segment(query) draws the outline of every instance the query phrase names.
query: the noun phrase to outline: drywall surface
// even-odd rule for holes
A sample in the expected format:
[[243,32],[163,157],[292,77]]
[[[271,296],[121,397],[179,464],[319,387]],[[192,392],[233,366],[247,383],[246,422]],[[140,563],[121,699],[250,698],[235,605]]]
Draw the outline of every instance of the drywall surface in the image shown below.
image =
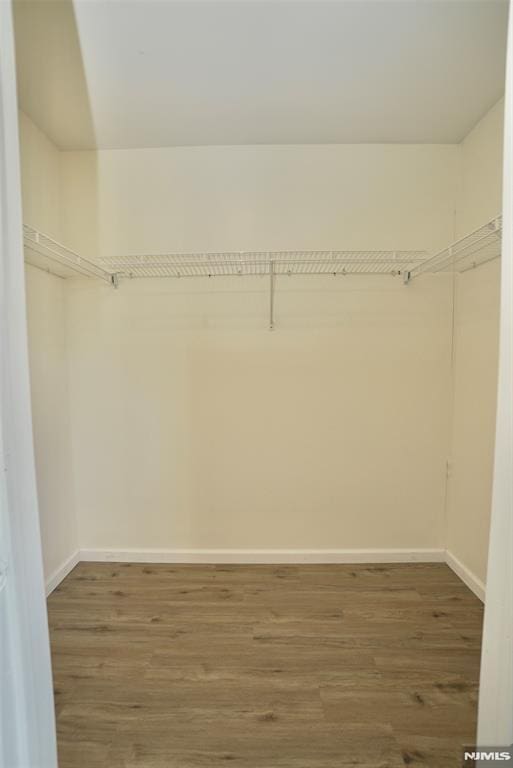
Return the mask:
[[116,293],[100,287],[76,283],[70,300],[71,372],[75,462],[82,547],[277,548],[408,548],[441,546],[449,375],[449,289],[444,279],[404,288],[399,279],[354,278],[314,278],[315,286],[283,278],[277,281],[276,332],[267,331],[267,281],[256,278],[231,280],[167,283],[148,281],[125,283]]
[[56,239],[60,238],[61,234],[60,177],[60,152],[38,127],[31,120],[24,112],[19,111],[19,120],[23,206],[23,222]]
[[504,106],[504,100],[500,100],[481,120],[461,143],[461,186],[457,204],[456,225],[456,237],[461,237],[490,220],[501,212],[502,200],[502,175]]
[[[496,369],[497,264],[460,277],[456,289],[453,449],[448,451],[450,330],[450,289],[446,280],[424,278],[408,288],[380,279],[278,281],[276,334],[266,332],[268,299],[266,281],[124,282],[117,293],[86,281],[68,281],[70,346],[73,453],[82,547],[128,548],[331,547],[424,547],[445,546],[480,579],[484,578],[490,493]],[[63,241],[92,257],[143,252],[326,248],[438,248],[499,212],[501,107],[499,103],[460,146],[215,147],[60,153],[62,212],[40,219],[45,186],[38,195],[31,180],[26,185],[37,225],[56,235],[60,224]],[[443,465],[449,452],[453,460],[445,533],[443,519]],[[32,169],[44,153],[33,152]]]
[[[497,381],[500,278],[500,264],[498,260],[457,276],[455,290],[454,380],[454,414],[448,506],[447,549],[481,582],[486,582],[486,573],[492,486]],[[503,119],[504,105],[502,100],[488,113],[462,143],[462,184],[457,213],[458,237],[473,230],[501,212]]]
[[63,234],[71,246],[87,250],[90,255],[183,251],[321,249],[433,249],[444,246],[453,235],[459,152],[458,145],[312,145],[306,146],[198,147],[62,153],[64,196]]
[[[443,547],[445,478],[450,400],[450,281],[442,276],[403,286],[400,278],[280,278],[277,283],[275,333],[268,332],[268,281],[260,278],[186,281],[123,281],[118,291],[86,281],[74,281],[68,306],[73,452],[81,547],[94,548],[424,548]],[[434,248],[452,240],[459,161],[459,147],[356,147],[238,147],[63,153],[63,226],[68,243],[93,255],[167,251],[302,248]]]
[[[78,549],[77,527],[73,499],[68,387],[68,371],[66,325],[66,281],[27,265],[26,279],[29,352],[31,379],[32,409],[38,492],[45,576],[47,583]],[[23,214],[25,221],[56,238],[60,237],[60,161],[58,151],[30,120],[21,112],[20,121],[20,133],[22,168]]]
[[45,273],[31,266],[26,267],[29,350],[37,479],[45,575],[48,580],[78,549],[76,518],[74,510],[72,475],[67,366],[66,321],[66,284],[64,280]]
[[456,290],[453,438],[451,456],[451,476],[449,486],[447,549],[473,574],[482,582],[486,582],[486,572],[493,472],[498,352],[498,329],[500,282],[500,261],[495,261],[458,276]]

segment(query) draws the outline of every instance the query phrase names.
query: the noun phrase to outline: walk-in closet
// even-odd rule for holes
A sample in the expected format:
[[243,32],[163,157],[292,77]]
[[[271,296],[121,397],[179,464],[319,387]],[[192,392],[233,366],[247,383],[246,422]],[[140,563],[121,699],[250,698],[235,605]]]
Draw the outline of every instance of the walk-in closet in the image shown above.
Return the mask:
[[502,1],[448,2],[229,2],[14,0],[14,16],[32,419],[60,768],[200,768],[228,763],[239,768],[458,767],[465,747],[476,743],[483,609],[485,601],[495,442],[501,281],[504,105],[508,4]]

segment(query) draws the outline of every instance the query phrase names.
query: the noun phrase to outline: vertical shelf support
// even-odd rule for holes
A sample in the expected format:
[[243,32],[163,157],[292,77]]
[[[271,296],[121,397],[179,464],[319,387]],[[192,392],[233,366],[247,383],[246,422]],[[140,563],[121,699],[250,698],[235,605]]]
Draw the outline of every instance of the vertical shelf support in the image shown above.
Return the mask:
[[274,261],[270,259],[269,266],[270,288],[270,306],[269,304],[270,315],[269,330],[272,331],[274,330],[274,300],[275,282]]

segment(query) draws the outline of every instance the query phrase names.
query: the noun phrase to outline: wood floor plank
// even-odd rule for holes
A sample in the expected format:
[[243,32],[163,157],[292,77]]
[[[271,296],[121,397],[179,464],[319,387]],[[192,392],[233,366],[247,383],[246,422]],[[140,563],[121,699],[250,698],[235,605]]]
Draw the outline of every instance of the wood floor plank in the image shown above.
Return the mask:
[[60,768],[204,768],[226,764],[241,768],[399,768],[406,765],[451,768],[458,766],[462,744],[474,741],[482,615],[482,605],[444,564],[376,565],[301,565],[267,566],[80,563],[48,600],[56,705]]

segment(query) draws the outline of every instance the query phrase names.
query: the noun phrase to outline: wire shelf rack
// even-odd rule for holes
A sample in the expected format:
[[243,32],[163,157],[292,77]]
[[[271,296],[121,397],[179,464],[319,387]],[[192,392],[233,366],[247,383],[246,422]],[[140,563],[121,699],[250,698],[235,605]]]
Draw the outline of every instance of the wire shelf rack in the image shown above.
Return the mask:
[[79,255],[48,236],[25,224],[23,230],[25,253],[25,262],[61,277],[67,277],[77,273],[81,275],[100,279],[110,284],[113,284],[113,276],[110,272],[100,265]]
[[502,242],[502,216],[498,216],[421,263],[414,265],[410,271],[410,277],[413,278],[425,273],[454,272],[462,273],[500,257]]
[[431,257],[424,251],[387,250],[367,251],[292,251],[196,253],[172,253],[133,255],[106,258],[94,261],[81,256],[52,238],[27,225],[23,227],[26,262],[63,277],[79,274],[99,279],[109,284],[117,286],[119,278],[173,278],[231,276],[270,276],[273,281],[276,276],[289,275],[378,275],[402,276],[405,282],[422,274],[454,271],[463,272],[499,257],[501,253],[502,217],[498,216]]
[[121,277],[138,278],[151,278],[168,277],[173,278],[190,277],[290,275],[336,275],[363,274],[398,275],[421,264],[427,257],[426,252],[418,251],[273,251],[267,252],[180,253],[152,254],[103,259],[101,263],[107,269]]

